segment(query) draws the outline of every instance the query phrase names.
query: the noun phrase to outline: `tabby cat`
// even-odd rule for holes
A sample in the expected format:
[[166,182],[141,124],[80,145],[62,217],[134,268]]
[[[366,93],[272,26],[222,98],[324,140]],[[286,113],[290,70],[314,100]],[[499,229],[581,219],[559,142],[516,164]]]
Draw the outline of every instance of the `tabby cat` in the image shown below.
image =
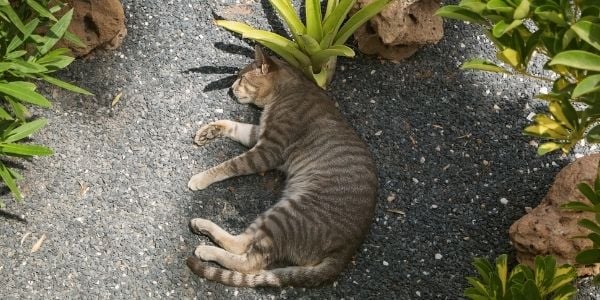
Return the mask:
[[[367,234],[374,215],[378,186],[375,166],[366,145],[345,121],[330,97],[301,73],[280,60],[269,57],[258,46],[255,50],[255,61],[243,69],[233,85],[233,91],[240,103],[251,103],[263,108],[259,126],[226,120],[220,120],[201,127],[195,136],[195,142],[201,145],[216,137],[226,136],[250,148],[247,152],[192,177],[188,184],[191,190],[201,190],[216,182],[235,176],[258,173],[277,168],[287,174],[286,184],[279,202],[261,215],[241,234],[233,236],[209,220],[198,218],[191,220],[191,231],[209,236],[219,247],[201,245],[196,248],[194,257],[190,257],[187,262],[192,271],[202,277],[231,286],[299,286],[310,287],[333,281],[349,262]],[[227,269],[210,266],[207,261],[215,262]]]

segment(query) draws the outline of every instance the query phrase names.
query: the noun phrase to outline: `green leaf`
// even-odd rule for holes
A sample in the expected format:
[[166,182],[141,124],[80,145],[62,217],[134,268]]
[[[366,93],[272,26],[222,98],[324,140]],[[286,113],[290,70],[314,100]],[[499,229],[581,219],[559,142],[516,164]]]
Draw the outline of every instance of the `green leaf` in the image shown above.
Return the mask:
[[15,99],[37,105],[43,107],[51,107],[51,103],[44,97],[40,94],[35,91],[35,85],[26,82],[17,81],[13,82],[5,83],[0,83],[0,93],[8,95],[15,98]]
[[489,277],[491,273],[495,271],[493,268],[494,268],[488,260],[481,258],[475,258],[472,264],[476,269],[482,279],[483,282],[489,282],[490,278]]
[[12,60],[20,57],[28,53],[27,52],[26,50],[17,50],[19,51],[14,51],[10,53],[8,53],[5,57],[5,59],[10,60]]
[[299,39],[302,40],[302,44],[304,45],[305,52],[309,54],[309,56],[311,56],[321,50],[320,46],[317,40],[316,40],[312,37],[309,35],[302,34],[304,35],[299,35]]
[[305,8],[306,22],[307,34],[316,40],[321,40],[323,35],[322,28],[322,20],[321,5],[320,0],[305,0]]
[[513,20],[510,24],[506,24],[504,20],[503,20],[494,25],[494,26],[492,30],[494,37],[498,38],[514,29],[515,28],[519,26],[523,23],[523,20]]
[[39,130],[47,124],[47,120],[42,118],[43,119],[38,119],[24,124],[14,129],[8,133],[7,138],[4,139],[4,142],[9,143],[18,141],[29,136]]
[[0,120],[12,120],[14,119],[4,108],[0,107]]
[[40,15],[49,19],[55,22],[57,21],[57,20],[52,13],[48,11],[45,7],[41,5],[37,2],[34,0],[26,0],[27,4]]
[[507,280],[508,272],[507,255],[505,254],[501,254],[496,260],[496,268],[499,280],[500,280],[501,284],[502,293],[506,295],[507,287]]
[[567,25],[567,24],[563,17],[559,13],[557,8],[550,5],[543,5],[541,6],[536,8],[534,12],[534,14],[538,16],[540,19],[544,20],[549,21],[562,26]]
[[30,21],[24,26],[25,32],[23,33],[23,37],[19,37],[19,34],[15,35],[11,42],[7,47],[7,52],[11,52],[23,44],[25,40],[27,40],[33,32],[38,26],[40,21],[37,18]]
[[577,85],[574,90],[573,89],[572,96],[573,98],[577,98],[584,95],[595,92],[599,90],[600,90],[600,74],[595,74],[597,75],[592,75],[587,77],[581,81]]
[[390,0],[374,0],[362,8],[357,12],[352,15],[348,20],[340,29],[334,40],[334,45],[340,45],[345,44],[348,38],[361,26],[384,9]]
[[502,13],[513,14],[514,10],[514,8],[509,5],[509,4],[502,0],[490,0],[487,4],[487,9],[489,10],[493,10],[499,13]]
[[521,61],[520,56],[520,55],[515,49],[509,48],[507,48],[497,53],[497,58],[508,64],[514,68],[518,68],[519,65]]
[[596,248],[592,249],[589,249],[581,251],[576,257],[575,259],[577,263],[585,265],[592,264],[600,262],[600,249]]
[[594,248],[600,248],[600,234],[595,233],[591,233],[589,234],[588,234],[587,238],[593,242],[593,244]]
[[8,95],[15,98],[15,99],[44,107],[50,107],[53,105],[45,97],[35,92],[35,85],[31,83],[22,81],[15,81],[7,83],[0,83],[0,93]]
[[53,151],[45,146],[26,144],[2,143],[0,146],[0,152],[8,155],[15,154],[21,156],[45,156],[52,155]]
[[557,65],[562,65],[573,68],[594,71],[600,71],[600,55],[585,51],[581,50],[571,50],[559,53],[547,64],[552,66]]
[[73,8],[64,15],[51,27],[46,35],[46,40],[42,46],[38,46],[38,50],[41,54],[45,54],[62,38],[64,34],[67,30],[70,24],[73,14]]
[[538,288],[533,280],[527,280],[524,285],[523,288],[523,294],[525,298],[523,299],[532,300],[541,300],[541,294]]
[[596,23],[593,23],[589,21],[581,20],[571,26],[571,30],[573,30],[580,38],[588,43],[598,50],[600,50],[600,24]]
[[58,79],[47,75],[41,74],[40,73],[40,77],[47,82],[67,90],[77,93],[85,95],[91,96],[95,95],[84,89]]
[[585,196],[591,203],[596,204],[600,204],[600,199],[595,193],[591,186],[583,182],[576,185],[581,194]]
[[280,45],[266,41],[262,40],[258,40],[257,42],[270,49],[285,60],[287,63],[297,68],[302,69],[303,66],[300,63],[286,48],[280,46]]
[[472,11],[477,14],[481,15],[486,9],[487,7],[486,3],[484,3],[480,0],[462,0],[458,5],[459,7],[464,8],[465,8]]
[[582,219],[578,221],[578,225],[592,231],[592,232],[599,233],[600,235],[600,226],[594,222],[588,219]]
[[537,154],[540,156],[544,155],[548,153],[559,149],[564,146],[564,144],[552,142],[547,142],[540,145],[537,150]]
[[45,72],[49,70],[43,66],[38,64],[39,63],[25,61],[21,59],[18,59],[13,61],[12,69],[20,72],[26,74],[35,74]]
[[344,20],[346,19],[349,12],[356,2],[356,0],[341,0],[338,4],[333,10],[330,15],[325,18],[323,22],[323,32],[328,32],[332,31],[338,36],[338,32]]
[[571,210],[578,211],[582,211],[595,212],[599,210],[594,207],[578,201],[574,201],[561,205],[561,208]]
[[5,163],[0,162],[0,177],[9,189],[17,201],[20,201],[22,198],[21,194],[13,176],[11,174],[7,168],[4,164]]
[[6,5],[4,6],[0,6],[0,12],[4,12],[4,13],[10,20],[15,27],[20,31],[25,34],[27,31],[22,21],[11,6],[12,5]]
[[513,16],[514,19],[523,19],[527,17],[529,13],[530,9],[530,1],[528,0],[522,0],[515,10]]
[[339,0],[327,0],[326,12],[324,18],[327,18],[335,8],[338,4]]
[[586,138],[589,143],[600,143],[600,125],[597,125],[594,127],[587,133]]
[[489,294],[485,286],[482,282],[475,278],[471,277],[466,277],[466,278],[469,283],[473,288],[473,291],[475,291],[479,294],[487,296],[489,296]]
[[269,0],[269,1],[283,21],[287,24],[290,31],[295,39],[297,39],[299,35],[306,33],[306,29],[304,25],[296,13],[289,0]]
[[86,44],[82,42],[80,38],[76,35],[70,32],[71,31],[66,31],[63,37],[65,40],[71,43],[75,46],[79,48],[86,48],[87,46]]
[[48,66],[53,67],[60,69],[63,69],[69,65],[74,59],[71,55],[66,55],[71,51],[66,48],[61,48],[50,51],[35,61],[39,64],[48,67]]
[[472,59],[468,61],[467,61],[462,64],[461,69],[470,69],[479,70],[498,73],[505,73],[510,74],[510,72],[502,67],[498,66],[491,62],[481,59]]
[[462,8],[458,6],[454,5],[446,5],[437,10],[434,15],[446,18],[472,22],[472,23],[485,24],[487,23],[486,19],[482,17],[478,14],[468,9]]
[[335,33],[333,31],[329,31],[331,32],[326,33],[323,37],[319,44],[319,45],[321,49],[326,49],[332,46],[335,37]]
[[6,101],[8,102],[11,108],[13,113],[17,118],[18,119],[24,122],[30,115],[26,107],[20,102],[16,100],[15,100],[9,96],[5,96]]
[[215,24],[234,32],[241,34],[243,37],[255,40],[276,52],[287,60],[287,58],[280,54],[285,52],[286,57],[292,57],[302,66],[307,66],[311,64],[310,58],[298,49],[298,44],[295,43],[277,34],[267,31],[256,29],[243,23],[233,21],[221,20],[216,20]]
[[354,51],[350,48],[344,45],[335,45],[327,49],[322,50],[316,53],[310,58],[314,65],[316,65],[320,67],[327,63],[330,58],[334,56],[339,56],[352,57],[355,55]]

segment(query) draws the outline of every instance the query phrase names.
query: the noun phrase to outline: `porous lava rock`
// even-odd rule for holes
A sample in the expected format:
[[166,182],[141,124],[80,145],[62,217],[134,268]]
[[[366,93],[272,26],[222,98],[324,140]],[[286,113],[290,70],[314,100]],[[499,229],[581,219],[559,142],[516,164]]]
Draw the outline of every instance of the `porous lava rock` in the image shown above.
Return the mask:
[[510,239],[516,249],[518,262],[533,266],[536,255],[553,255],[559,264],[569,263],[575,265],[580,276],[598,274],[600,270],[600,265],[583,266],[575,264],[575,256],[582,250],[592,246],[592,241],[573,237],[586,235],[590,232],[576,223],[583,218],[594,220],[594,214],[590,212],[576,212],[563,209],[561,205],[576,200],[590,203],[577,189],[577,184],[585,182],[591,185],[596,176],[600,154],[593,154],[578,159],[560,171],[551,187],[539,206],[532,210],[513,224],[509,230]]
[[[439,0],[393,0],[383,10],[355,32],[354,36],[358,43],[359,50],[366,54],[374,55],[397,62],[410,56],[424,45],[435,43],[443,37],[443,23],[441,17],[432,15],[440,6]],[[355,12],[373,0],[358,0],[354,10]]]

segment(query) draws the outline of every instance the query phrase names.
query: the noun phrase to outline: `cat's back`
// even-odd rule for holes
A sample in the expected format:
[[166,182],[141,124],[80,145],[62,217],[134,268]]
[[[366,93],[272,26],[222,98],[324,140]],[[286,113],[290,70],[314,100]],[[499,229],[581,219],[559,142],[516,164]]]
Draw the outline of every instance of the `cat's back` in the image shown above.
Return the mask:
[[352,127],[346,121],[335,105],[334,101],[322,90],[304,86],[295,91],[290,91],[279,105],[274,107],[270,113],[279,120],[278,128],[272,128],[273,131],[281,131],[288,135],[287,146],[284,152],[284,164],[281,169],[288,175],[288,186],[285,191],[291,195],[298,193],[311,193],[317,195],[320,201],[335,203],[343,203],[347,209],[366,209],[371,210],[374,206],[378,186],[375,165],[367,146]]

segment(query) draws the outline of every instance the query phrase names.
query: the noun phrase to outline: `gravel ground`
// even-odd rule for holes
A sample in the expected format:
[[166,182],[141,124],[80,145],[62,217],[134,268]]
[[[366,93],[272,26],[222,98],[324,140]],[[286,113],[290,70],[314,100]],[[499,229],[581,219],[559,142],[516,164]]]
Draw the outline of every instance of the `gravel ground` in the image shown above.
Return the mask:
[[[355,260],[333,285],[315,289],[236,289],[198,279],[183,263],[197,245],[209,241],[188,232],[188,219],[202,215],[235,232],[242,230],[258,214],[275,202],[283,180],[281,174],[273,173],[231,179],[199,192],[191,192],[185,187],[190,176],[245,150],[229,140],[220,140],[200,149],[192,145],[192,135],[201,124],[224,118],[257,123],[259,110],[232,101],[225,89],[215,89],[227,74],[184,73],[190,68],[206,72],[206,66],[239,67],[251,61],[247,56],[223,51],[224,45],[248,46],[212,24],[211,9],[224,15],[233,13],[225,8],[234,1],[151,0],[141,1],[124,0],[130,33],[120,50],[78,61],[60,75],[94,92],[96,97],[75,96],[50,87],[45,90],[56,100],[52,110],[34,110],[35,114],[49,118],[49,125],[32,140],[53,147],[55,156],[27,161],[21,186],[26,199],[18,205],[5,196],[8,211],[24,215],[29,224],[0,219],[0,277],[3,283],[1,299],[131,298],[218,299],[271,299],[275,298],[332,299],[459,299],[467,283],[463,276],[474,275],[470,263],[473,256],[491,257],[512,252],[507,233],[509,226],[542,198],[556,173],[574,158],[597,149],[579,146],[570,156],[537,156],[529,138],[520,135],[529,114],[544,107],[531,97],[543,87],[538,82],[458,70],[459,63],[470,57],[494,55],[491,47],[477,27],[448,21],[444,39],[399,65],[360,55],[353,59],[341,59],[330,93],[338,100],[340,109],[369,145],[379,169],[380,187],[379,205],[372,230]],[[246,0],[252,11],[249,15],[229,15],[268,29],[260,3]],[[590,287],[582,288],[580,299],[596,299],[600,293]],[[31,246],[44,234],[47,238],[37,253],[30,253]],[[111,99],[122,91],[122,100],[112,109]]]

